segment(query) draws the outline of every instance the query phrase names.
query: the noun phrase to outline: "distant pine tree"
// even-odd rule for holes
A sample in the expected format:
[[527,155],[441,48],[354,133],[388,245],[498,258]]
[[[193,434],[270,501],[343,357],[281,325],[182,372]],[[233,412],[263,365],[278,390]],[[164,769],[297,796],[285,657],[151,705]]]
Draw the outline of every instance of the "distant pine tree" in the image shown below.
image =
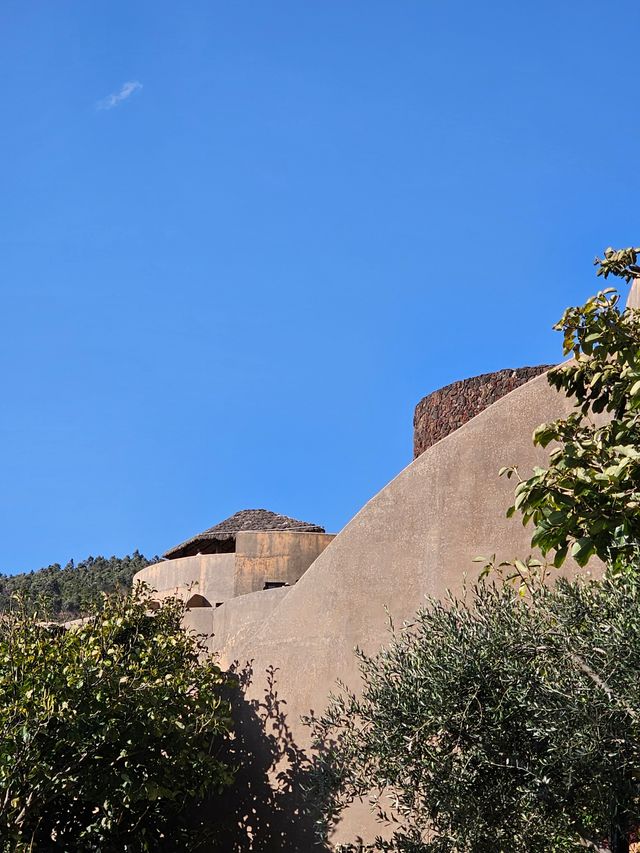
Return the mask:
[[89,611],[92,602],[102,594],[131,588],[133,576],[148,565],[158,561],[158,557],[148,559],[136,550],[133,554],[122,557],[88,557],[77,564],[72,559],[63,567],[56,563],[38,570],[12,575],[0,575],[0,613],[9,610],[16,595],[22,599],[27,606],[42,613],[44,618],[63,621],[80,617]]

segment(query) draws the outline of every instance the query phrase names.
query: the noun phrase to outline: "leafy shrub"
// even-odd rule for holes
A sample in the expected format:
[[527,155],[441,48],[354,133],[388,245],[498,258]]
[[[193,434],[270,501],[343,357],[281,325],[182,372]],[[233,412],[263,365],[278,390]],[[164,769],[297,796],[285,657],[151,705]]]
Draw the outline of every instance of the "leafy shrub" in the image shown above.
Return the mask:
[[201,655],[197,639],[181,630],[182,604],[167,599],[152,616],[147,612],[142,588],[130,595],[106,598],[84,625],[73,631],[38,623],[38,618],[19,606],[0,619],[0,844],[8,851],[102,851],[187,850],[205,837],[202,825],[189,819],[189,804],[230,784],[233,776],[219,755],[230,728],[230,708],[222,693],[229,681],[215,663]]
[[635,571],[597,581],[560,579],[552,589],[538,585],[524,598],[515,586],[481,583],[465,600],[430,601],[412,624],[394,633],[388,647],[372,657],[359,652],[363,694],[342,689],[322,717],[311,721],[319,751],[311,800],[324,803],[321,826],[325,834],[344,807],[355,799],[373,796],[379,820],[391,827],[389,840],[378,839],[374,849],[434,853],[542,853],[598,849],[615,825],[627,836],[640,817],[640,582]]
[[[517,485],[514,504],[507,514],[521,513],[524,524],[533,523],[532,543],[545,555],[554,551],[553,563],[559,568],[569,554],[583,567],[594,554],[609,564],[612,570],[630,563],[640,536],[640,311],[632,309],[619,310],[620,296],[612,287],[588,299],[584,305],[567,309],[554,328],[563,333],[563,353],[572,358],[547,373],[548,382],[575,402],[574,410],[568,417],[540,425],[534,434],[534,445],[550,448],[548,468],[534,468],[531,475]],[[622,277],[628,281],[640,276],[640,268],[636,264],[638,249],[617,250],[606,249],[604,259],[596,259],[598,275]],[[501,472],[519,478],[516,466],[508,466]]]

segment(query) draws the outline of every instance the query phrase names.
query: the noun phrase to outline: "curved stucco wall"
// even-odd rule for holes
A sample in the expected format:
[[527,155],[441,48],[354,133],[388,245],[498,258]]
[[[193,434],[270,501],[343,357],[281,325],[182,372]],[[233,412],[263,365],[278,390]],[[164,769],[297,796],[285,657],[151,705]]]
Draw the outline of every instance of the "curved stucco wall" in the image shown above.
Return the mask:
[[264,589],[265,583],[283,583],[294,585],[313,562],[334,538],[333,534],[287,530],[270,530],[268,531],[242,531],[237,534],[234,591],[235,596],[244,595]]
[[282,587],[242,595],[229,600],[214,611],[212,626],[213,636],[211,644],[212,651],[216,651],[247,640],[276,608],[293,587]]
[[201,636],[204,646],[216,656],[219,650],[231,644],[238,644],[247,640],[275,609],[290,590],[288,586],[274,589],[263,590],[229,599],[218,607],[195,607],[187,609],[182,620],[183,627]]
[[522,367],[514,369],[506,369],[473,377],[452,383],[427,395],[416,406],[414,414],[414,459],[429,447],[458,428],[502,397],[549,369],[552,365],[541,365],[533,367]]
[[201,595],[208,600],[213,608],[218,602],[223,602],[234,595],[235,553],[223,554],[201,555],[163,561],[147,567],[134,575],[134,583],[138,581],[144,582],[157,592],[156,599],[168,596],[176,596],[186,601],[195,594]]
[[[269,666],[278,668],[278,692],[287,701],[287,721],[299,746],[306,746],[309,732],[300,724],[300,715],[323,709],[338,679],[355,686],[359,679],[353,650],[356,645],[371,651],[380,647],[388,638],[386,606],[398,624],[411,617],[422,604],[425,595],[442,596],[448,588],[460,591],[465,574],[475,578],[478,568],[472,558],[495,553],[502,559],[530,554],[530,530],[524,529],[518,518],[506,519],[505,511],[512,499],[514,483],[496,475],[502,465],[519,464],[522,474],[545,461],[545,453],[532,447],[531,434],[538,424],[569,412],[570,402],[551,388],[543,375],[509,393],[423,453],[376,496],[355,517],[322,554],[253,635],[221,648],[223,662],[253,660],[255,696],[265,688],[259,677]],[[373,824],[360,810],[348,814],[337,836],[346,840],[374,831]],[[298,849],[294,839],[289,849]]]

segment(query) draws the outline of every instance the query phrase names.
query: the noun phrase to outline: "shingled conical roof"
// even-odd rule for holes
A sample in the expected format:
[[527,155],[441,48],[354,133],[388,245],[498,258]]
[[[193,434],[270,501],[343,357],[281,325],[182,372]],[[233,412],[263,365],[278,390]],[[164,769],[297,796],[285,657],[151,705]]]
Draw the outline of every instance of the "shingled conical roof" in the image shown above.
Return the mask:
[[284,530],[304,532],[325,533],[324,527],[307,522],[301,521],[263,509],[247,509],[238,512],[223,521],[167,551],[164,556],[171,559],[205,553],[231,552],[235,550],[235,540],[237,532],[246,531],[271,531]]

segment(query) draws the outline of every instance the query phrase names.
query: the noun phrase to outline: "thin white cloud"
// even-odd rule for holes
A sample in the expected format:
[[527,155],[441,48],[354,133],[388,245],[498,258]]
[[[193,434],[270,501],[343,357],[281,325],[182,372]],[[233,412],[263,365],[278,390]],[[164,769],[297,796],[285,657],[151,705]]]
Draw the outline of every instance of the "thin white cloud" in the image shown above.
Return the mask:
[[134,92],[143,88],[142,84],[138,81],[127,81],[122,86],[119,92],[111,94],[97,103],[96,107],[100,110],[109,110],[115,107],[123,101],[130,97]]

